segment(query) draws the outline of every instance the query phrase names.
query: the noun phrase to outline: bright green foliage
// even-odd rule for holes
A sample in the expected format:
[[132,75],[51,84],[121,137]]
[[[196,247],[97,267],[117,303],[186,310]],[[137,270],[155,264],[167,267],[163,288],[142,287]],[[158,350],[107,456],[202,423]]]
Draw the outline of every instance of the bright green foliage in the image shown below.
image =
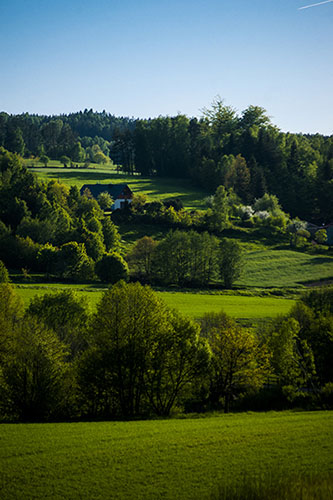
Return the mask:
[[131,269],[133,269],[135,275],[144,280],[148,281],[152,278],[153,258],[157,243],[153,238],[146,236],[138,240],[126,258],[130,265]]
[[106,191],[101,193],[100,194],[97,200],[102,210],[107,211],[105,210],[110,210],[113,204],[113,200],[110,194]]
[[63,164],[65,168],[71,163],[71,159],[68,156],[64,155],[62,156],[61,156],[59,160]]
[[105,253],[100,260],[96,263],[96,272],[101,281],[112,284],[118,281],[123,280],[127,281],[129,277],[129,271],[128,266],[126,262],[120,254],[114,253]]
[[58,249],[52,245],[47,243],[41,247],[37,255],[37,263],[40,270],[48,274],[55,273],[56,271],[58,256]]
[[307,387],[312,388],[315,381],[316,371],[312,352],[308,344],[301,339],[299,335],[300,325],[294,318],[279,318],[273,322],[268,335],[266,332],[265,339],[269,349],[272,354],[272,365],[274,372],[278,379],[280,386],[291,386],[297,388]]
[[84,244],[75,242],[70,242],[61,246],[58,256],[57,268],[59,273],[63,278],[75,281],[86,280],[90,280],[94,278],[94,265],[92,259],[87,256]]
[[229,214],[230,208],[228,202],[228,194],[226,190],[222,184],[217,189],[213,200],[212,207],[211,211],[207,210],[207,215],[209,226],[213,231],[220,232],[228,226]]
[[50,159],[47,155],[42,155],[40,156],[40,160],[44,165],[44,167],[47,167],[48,163],[49,163]]
[[23,315],[23,304],[20,297],[15,292],[12,286],[7,283],[0,283],[0,371],[1,369],[1,362],[5,359],[9,349],[9,344],[12,333],[16,326],[20,321]]
[[208,283],[216,277],[217,269],[217,255],[218,243],[215,237],[206,233],[198,233],[194,231],[185,232],[177,230],[168,234],[156,247],[154,261],[154,274],[158,279],[167,284],[173,283],[183,285],[187,283],[204,285]]
[[227,288],[231,288],[235,281],[239,279],[241,275],[243,267],[243,253],[241,245],[237,241],[233,240],[223,239],[220,246],[220,260],[219,258],[220,273],[223,280],[224,286]]
[[325,244],[327,241],[327,232],[325,229],[321,229],[317,231],[316,230],[315,236],[315,240],[320,244]]
[[48,293],[40,297],[36,296],[30,303],[27,312],[29,315],[45,325],[49,329],[55,332],[60,341],[67,345],[70,349],[73,358],[86,347],[86,340],[87,336],[85,332],[88,326],[89,316],[88,312],[89,310],[87,300],[81,297],[80,298],[71,290],[65,290],[57,293]]
[[104,240],[105,247],[107,252],[119,250],[120,244],[120,236],[116,225],[112,221],[110,217],[104,217],[102,220],[102,229]]
[[7,269],[3,262],[0,259],[0,283],[7,283],[9,280],[8,270]]
[[148,287],[143,287],[138,283],[127,284],[120,282],[104,294],[92,321],[90,347],[83,356],[79,364],[79,382],[83,399],[86,403],[88,412],[103,415],[118,414],[130,416],[153,412],[162,415],[168,415],[179,397],[189,391],[189,387],[200,375],[207,365],[208,353],[204,343],[199,340],[197,326],[177,313],[169,311],[154,292]]
[[199,338],[199,326],[176,311],[169,311],[168,316],[170,327],[161,335],[155,339],[155,345],[150,355],[150,365],[145,374],[145,390],[149,403],[156,415],[168,415],[176,402],[181,396],[188,397],[196,386],[201,384],[206,373],[210,356],[208,345],[205,341]]
[[0,378],[1,408],[2,414],[14,415],[21,420],[32,420],[46,419],[56,415],[64,397],[63,391],[66,372],[65,358],[66,354],[65,346],[59,341],[54,333],[48,330],[37,320],[26,316],[22,322],[15,326],[8,341],[8,348],[5,359],[1,364]]
[[229,412],[232,399],[240,393],[252,388],[257,390],[262,387],[269,371],[269,356],[266,348],[260,344],[254,334],[248,330],[240,327],[230,318],[223,312],[219,313],[208,313],[201,319],[202,327],[202,333],[207,339],[212,353],[211,364],[211,369],[209,377],[209,400],[212,408],[217,408],[222,404],[225,412]]
[[266,211],[271,212],[273,213],[281,208],[277,196],[268,194],[269,193],[265,193],[261,198],[255,200],[253,207],[255,211]]

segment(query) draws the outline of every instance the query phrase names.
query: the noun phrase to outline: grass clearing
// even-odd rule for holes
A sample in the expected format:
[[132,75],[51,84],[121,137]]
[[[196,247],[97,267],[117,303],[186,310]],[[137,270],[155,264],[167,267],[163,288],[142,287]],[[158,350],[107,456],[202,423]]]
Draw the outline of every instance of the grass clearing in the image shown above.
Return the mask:
[[236,485],[244,475],[252,478],[271,470],[280,470],[286,479],[295,475],[320,476],[333,473],[333,412],[272,412],[264,414],[234,414],[195,419],[177,419],[157,421],[42,424],[1,424],[0,429],[0,496],[6,500],[26,498],[33,499],[58,498],[75,499],[79,498],[100,499],[108,498],[123,499],[133,498],[140,499],[209,499],[220,487]]
[[305,253],[288,250],[259,250],[245,253],[245,266],[242,278],[236,283],[238,286],[271,287],[297,287],[309,282],[333,278],[333,256],[325,255],[310,255]]
[[184,179],[152,178],[144,177],[137,175],[132,176],[116,172],[113,167],[100,167],[80,169],[72,168],[64,168],[59,166],[57,167],[43,167],[39,168],[33,167],[29,169],[37,174],[40,179],[47,181],[54,179],[68,185],[76,185],[79,189],[85,184],[91,184],[98,183],[102,184],[113,183],[127,183],[135,194],[145,194],[152,200],[163,200],[171,198],[180,198],[187,209],[201,209],[205,208],[204,198],[210,194],[192,185],[190,181]]
[[[202,317],[206,312],[218,312],[222,309],[229,315],[241,321],[253,323],[257,320],[266,320],[275,317],[280,314],[287,314],[295,301],[289,298],[248,296],[223,294],[206,293],[176,292],[157,292],[169,307],[179,310],[183,314],[195,319]],[[73,289],[78,296],[87,300],[91,310],[95,310],[98,303],[105,289],[82,285],[65,285],[58,283],[59,284],[35,285],[20,285],[16,287],[17,292],[24,302],[27,307],[33,297],[42,295],[46,293],[55,292],[68,289]]]
[[284,298],[266,297],[254,297],[233,295],[193,293],[171,292],[160,292],[161,296],[168,306],[179,310],[184,314],[193,318],[200,318],[207,312],[218,312],[222,310],[230,316],[242,321],[250,321],[267,319],[275,317],[281,314],[287,314],[296,301]]

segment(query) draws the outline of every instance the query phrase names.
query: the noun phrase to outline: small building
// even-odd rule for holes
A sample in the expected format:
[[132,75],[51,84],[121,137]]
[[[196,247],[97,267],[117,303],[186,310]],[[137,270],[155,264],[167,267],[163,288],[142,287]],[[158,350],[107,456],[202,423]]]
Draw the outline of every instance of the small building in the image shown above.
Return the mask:
[[127,184],[84,184],[79,191],[82,196],[88,190],[93,198],[97,199],[100,194],[105,192],[109,194],[112,198],[114,202],[110,210],[115,210],[124,208],[128,204],[132,202],[133,197],[133,193]]

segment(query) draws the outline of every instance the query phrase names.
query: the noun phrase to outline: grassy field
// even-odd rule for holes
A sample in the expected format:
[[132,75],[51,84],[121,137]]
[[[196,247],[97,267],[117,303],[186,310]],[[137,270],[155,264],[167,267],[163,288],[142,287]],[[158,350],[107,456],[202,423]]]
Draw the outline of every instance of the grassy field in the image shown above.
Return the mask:
[[244,475],[251,478],[273,471],[279,471],[287,480],[295,475],[325,476],[333,473],[333,412],[276,413],[271,412],[266,414],[242,414],[183,420],[177,419],[158,421],[41,424],[1,424],[0,429],[0,497],[7,500],[16,499],[76,499],[80,498],[99,499],[208,499],[222,486],[238,484]]
[[[219,294],[182,292],[157,292],[169,307],[177,309],[185,315],[189,316],[195,319],[200,317],[207,312],[217,312],[223,310],[229,315],[235,318],[246,322],[250,322],[272,318],[280,314],[287,314],[295,301],[291,299],[275,297],[269,297],[230,295]],[[84,289],[82,285],[67,285],[57,284],[51,285],[20,285],[17,291],[23,300],[26,307],[34,296],[66,289],[72,288],[80,298],[86,298],[92,310],[94,310],[103,293],[102,289],[87,286]]]
[[139,176],[129,176],[122,173],[117,173],[113,167],[98,167],[83,169],[63,168],[59,162],[56,162],[59,166],[30,168],[30,170],[34,172],[43,180],[55,179],[67,185],[75,185],[80,188],[83,184],[106,183],[127,183],[135,194],[144,194],[153,200],[162,200],[175,197],[181,199],[185,207],[189,209],[200,209],[205,208],[204,198],[213,193],[207,193],[202,190],[195,187],[187,180],[162,178],[151,178]]
[[245,253],[245,268],[241,279],[236,284],[239,286],[254,287],[295,287],[299,285],[324,279],[333,279],[333,256],[323,255],[314,255],[288,250],[258,250],[251,252]]
[[171,307],[179,310],[184,314],[193,318],[198,318],[203,316],[207,312],[218,312],[223,309],[227,314],[239,320],[253,321],[260,319],[266,319],[275,317],[281,314],[287,314],[295,301],[290,299],[270,297],[256,297],[232,295],[202,294],[174,292],[161,292],[162,297],[167,304]]

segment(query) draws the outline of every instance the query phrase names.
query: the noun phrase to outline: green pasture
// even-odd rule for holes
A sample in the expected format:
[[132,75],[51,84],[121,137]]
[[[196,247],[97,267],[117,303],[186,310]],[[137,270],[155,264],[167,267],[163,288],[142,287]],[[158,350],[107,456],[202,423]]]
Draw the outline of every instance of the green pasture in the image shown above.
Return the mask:
[[179,310],[185,315],[195,318],[201,317],[207,312],[218,312],[222,310],[232,317],[240,320],[253,321],[271,318],[288,313],[295,301],[290,299],[285,298],[249,296],[192,293],[170,292],[160,292],[161,296],[168,306]]
[[[157,292],[168,306],[178,310],[185,315],[195,319],[201,317],[208,312],[218,312],[223,310],[229,315],[241,321],[250,322],[272,318],[280,314],[287,314],[295,301],[291,299],[270,296],[270,297],[232,295],[202,293],[180,292]],[[69,285],[56,284],[52,285],[24,285],[16,288],[26,307],[33,297],[70,288],[72,288],[79,297],[86,299],[92,311],[94,310],[103,293],[103,289],[79,285]]]
[[187,209],[205,209],[204,198],[210,194],[192,185],[189,180],[162,178],[150,178],[137,175],[128,175],[121,173],[117,173],[113,165],[106,167],[97,166],[92,168],[65,168],[57,161],[58,166],[46,167],[33,167],[29,169],[36,173],[42,180],[47,181],[51,179],[55,179],[67,185],[76,185],[79,189],[85,184],[91,184],[98,183],[102,184],[115,183],[127,183],[135,194],[144,194],[153,200],[163,200],[171,198],[180,198]]
[[76,499],[80,498],[99,499],[209,499],[222,486],[238,484],[245,475],[254,478],[270,471],[282,473],[286,481],[296,475],[319,477],[333,474],[333,412],[277,413],[216,415],[204,418],[178,419],[150,421],[40,424],[0,424],[0,497],[7,500],[18,499]]
[[242,287],[296,287],[308,283],[314,282],[325,279],[333,279],[333,256],[320,254],[316,255],[312,255],[300,252],[289,250],[257,250],[250,253],[245,251],[245,264],[243,274],[241,278],[236,284]]

